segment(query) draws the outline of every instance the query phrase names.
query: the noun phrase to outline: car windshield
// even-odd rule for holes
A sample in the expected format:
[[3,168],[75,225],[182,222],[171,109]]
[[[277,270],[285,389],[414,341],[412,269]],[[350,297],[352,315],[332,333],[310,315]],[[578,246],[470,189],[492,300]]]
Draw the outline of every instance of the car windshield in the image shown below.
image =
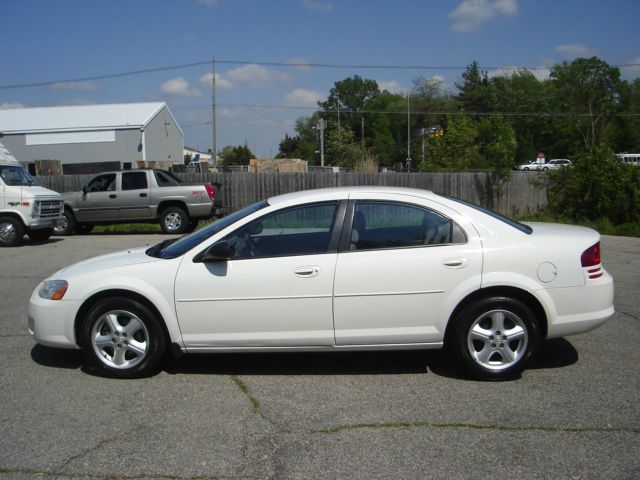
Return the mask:
[[453,197],[442,195],[444,197],[462,204],[472,208],[505,223],[510,226],[526,234],[531,234],[533,231],[532,227],[521,223],[488,209],[473,203],[466,201]]
[[222,218],[208,226],[196,232],[176,240],[166,240],[152,247],[146,251],[148,255],[165,259],[177,258],[227,227],[239,220],[251,214],[268,206],[268,202],[263,200]]
[[15,166],[12,165],[8,166],[0,166],[0,176],[6,185],[11,186],[38,186],[39,184],[36,179],[31,176],[25,169],[17,165]]

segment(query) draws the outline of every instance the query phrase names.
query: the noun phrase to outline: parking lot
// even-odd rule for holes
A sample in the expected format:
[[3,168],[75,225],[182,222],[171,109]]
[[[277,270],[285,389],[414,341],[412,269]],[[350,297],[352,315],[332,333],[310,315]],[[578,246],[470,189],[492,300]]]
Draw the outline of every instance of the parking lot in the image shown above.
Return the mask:
[[168,360],[159,374],[143,380],[114,380],[93,376],[83,370],[81,353],[37,346],[26,332],[27,299],[41,279],[69,264],[94,255],[159,242],[168,237],[158,234],[96,234],[52,239],[47,244],[0,249],[0,378],[0,478],[174,478],[395,478],[627,479],[640,478],[640,239],[602,237],[604,264],[616,280],[616,314],[605,326],[587,334],[549,341],[535,364],[516,381],[496,383],[466,380],[441,352],[408,352],[211,355]]

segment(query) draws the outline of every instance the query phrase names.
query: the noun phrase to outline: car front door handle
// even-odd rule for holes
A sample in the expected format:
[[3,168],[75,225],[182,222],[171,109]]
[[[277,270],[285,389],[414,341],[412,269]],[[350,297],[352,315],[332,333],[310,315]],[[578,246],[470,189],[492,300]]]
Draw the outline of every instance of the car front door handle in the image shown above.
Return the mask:
[[140,193],[139,196],[142,197],[147,197],[147,193]]
[[116,194],[110,194],[109,197],[110,199],[114,199],[118,197],[117,196]]
[[450,259],[446,259],[442,262],[445,267],[452,268],[464,268],[468,265],[469,261],[467,258],[448,258]]
[[319,275],[320,271],[320,266],[301,266],[303,267],[298,267],[294,269],[294,274],[299,277],[304,278],[311,278]]

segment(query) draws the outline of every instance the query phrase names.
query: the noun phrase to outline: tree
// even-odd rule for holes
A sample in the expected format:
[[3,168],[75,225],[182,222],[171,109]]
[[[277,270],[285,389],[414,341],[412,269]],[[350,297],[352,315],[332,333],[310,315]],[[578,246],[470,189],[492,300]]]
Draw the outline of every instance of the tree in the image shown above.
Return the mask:
[[351,169],[355,163],[361,159],[362,155],[362,151],[357,142],[355,142],[353,134],[351,130],[343,128],[339,129],[337,127],[326,130],[326,156],[329,164]]
[[514,131],[510,124],[500,115],[493,115],[487,118],[483,118],[480,122],[480,150],[481,154],[493,170],[492,177],[492,193],[488,197],[487,207],[492,208],[499,203],[505,183],[511,178],[511,170],[514,164],[514,156],[517,149],[517,143]]
[[569,113],[571,120],[571,124],[578,133],[585,151],[589,153],[591,158],[597,149],[605,144],[607,133],[613,122],[620,98],[620,91],[621,85],[619,69],[611,66],[596,57],[590,58],[579,58],[570,63],[565,61],[554,66],[551,71],[551,80],[550,85],[554,103],[559,111]]
[[289,137],[288,134],[285,134],[285,138],[280,142],[279,147],[279,152],[275,158],[296,158],[295,156],[299,148],[300,138],[299,136]]
[[475,123],[468,117],[464,115],[448,117],[444,136],[431,138],[428,141],[427,157],[424,163],[419,164],[421,169],[436,171],[465,171],[473,164],[480,161],[479,148],[476,140],[479,133]]
[[228,146],[224,147],[220,155],[222,159],[224,165],[248,165],[251,159],[255,157],[249,148],[245,145],[246,146]]
[[477,113],[492,111],[492,101],[487,72],[480,69],[477,61],[473,61],[462,75],[463,82],[460,84],[456,83],[456,87],[460,90],[457,99],[460,106],[464,111]]

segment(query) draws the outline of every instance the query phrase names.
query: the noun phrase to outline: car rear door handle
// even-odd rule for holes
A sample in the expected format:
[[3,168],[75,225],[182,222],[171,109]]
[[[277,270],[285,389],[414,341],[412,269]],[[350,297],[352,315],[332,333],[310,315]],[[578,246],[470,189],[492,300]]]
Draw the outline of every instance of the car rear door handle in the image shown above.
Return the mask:
[[446,259],[442,262],[445,267],[452,268],[464,268],[469,264],[469,260],[466,258],[448,258],[450,259]]
[[147,197],[147,193],[140,193],[139,196],[142,197]]
[[294,269],[294,274],[299,277],[306,278],[311,278],[319,275],[320,271],[320,266],[301,266],[303,267],[298,267]]
[[118,197],[117,196],[116,194],[110,194],[109,197],[110,199],[114,199]]

